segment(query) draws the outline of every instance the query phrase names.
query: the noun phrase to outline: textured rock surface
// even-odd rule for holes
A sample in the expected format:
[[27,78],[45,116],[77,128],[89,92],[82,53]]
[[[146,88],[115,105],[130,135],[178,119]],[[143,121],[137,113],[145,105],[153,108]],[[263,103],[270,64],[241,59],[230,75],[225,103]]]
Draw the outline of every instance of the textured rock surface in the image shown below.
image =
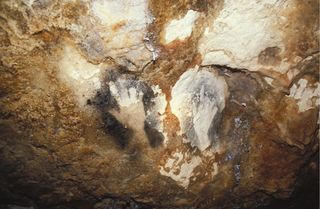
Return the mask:
[[316,202],[318,184],[319,110],[319,3],[315,0],[223,0],[207,1],[197,0],[159,1],[137,0],[86,0],[82,1],[62,0],[1,0],[0,8],[0,208],[164,208],[168,209],[191,208],[295,208],[299,204],[309,208],[317,208]]

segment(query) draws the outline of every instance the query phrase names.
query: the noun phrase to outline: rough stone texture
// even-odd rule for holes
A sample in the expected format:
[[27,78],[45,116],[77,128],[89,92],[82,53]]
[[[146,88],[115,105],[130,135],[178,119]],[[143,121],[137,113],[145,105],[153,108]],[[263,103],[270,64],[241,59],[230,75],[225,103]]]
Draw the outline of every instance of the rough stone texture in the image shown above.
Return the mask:
[[[319,3],[315,0],[237,0],[179,0],[175,1],[121,0],[17,0],[0,0],[0,208],[65,208],[131,208],[163,208],[167,209],[194,208],[204,209],[215,208],[227,209],[250,208],[293,208],[297,207],[316,208],[318,177],[319,129]],[[314,196],[306,196],[311,191]]]

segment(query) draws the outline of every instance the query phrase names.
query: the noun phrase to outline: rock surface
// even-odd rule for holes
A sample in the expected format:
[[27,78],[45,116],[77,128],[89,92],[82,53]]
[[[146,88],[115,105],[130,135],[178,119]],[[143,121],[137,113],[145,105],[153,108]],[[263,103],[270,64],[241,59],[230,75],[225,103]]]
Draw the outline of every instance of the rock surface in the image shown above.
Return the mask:
[[[318,185],[319,125],[319,2],[315,0],[217,0],[213,1],[201,0],[156,1],[142,0],[85,0],[81,1],[65,0],[1,0],[0,8],[0,208],[96,208],[161,208],[165,209],[192,208],[206,209],[219,208],[224,209],[278,207],[273,202],[296,197],[300,188],[307,188],[318,197],[316,189],[311,189]],[[302,205],[317,208],[317,203],[306,198]],[[294,208],[295,201],[282,203],[288,208]]]

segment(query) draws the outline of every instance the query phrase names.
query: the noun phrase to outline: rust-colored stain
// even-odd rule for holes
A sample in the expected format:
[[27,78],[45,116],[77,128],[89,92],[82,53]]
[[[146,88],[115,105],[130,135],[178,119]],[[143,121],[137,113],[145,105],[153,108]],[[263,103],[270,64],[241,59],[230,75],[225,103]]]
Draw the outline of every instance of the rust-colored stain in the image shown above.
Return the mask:
[[117,31],[127,24],[126,21],[121,21],[116,24],[112,25],[112,29],[115,33]]
[[289,60],[293,59],[297,56],[304,58],[318,50],[319,44],[319,40],[314,30],[317,30],[314,27],[319,25],[319,1],[315,0],[311,0],[305,1],[295,0],[294,2],[296,6],[286,12],[285,16],[288,20],[287,24],[283,26],[284,33],[285,49],[285,54],[283,58],[287,58]]

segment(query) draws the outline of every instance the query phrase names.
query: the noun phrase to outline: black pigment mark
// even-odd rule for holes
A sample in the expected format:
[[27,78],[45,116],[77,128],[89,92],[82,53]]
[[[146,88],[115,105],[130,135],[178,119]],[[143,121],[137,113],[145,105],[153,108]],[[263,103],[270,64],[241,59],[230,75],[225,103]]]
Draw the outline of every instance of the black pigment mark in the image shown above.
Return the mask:
[[117,120],[113,115],[108,112],[104,112],[106,113],[103,113],[103,118],[104,131],[114,137],[115,141],[119,147],[123,149],[127,146],[132,135],[133,134],[131,129],[126,127]]
[[[123,87],[127,90],[131,88],[135,88],[139,93],[143,93],[142,101],[144,107],[144,111],[146,115],[146,119],[144,123],[144,130],[148,139],[149,143],[151,147],[155,148],[161,145],[164,141],[164,137],[162,133],[157,130],[157,119],[158,115],[154,112],[155,104],[154,99],[156,95],[151,87],[145,82],[140,80],[136,75],[129,71],[127,67],[123,66],[117,66],[116,68],[110,69],[106,71],[103,79],[102,80],[102,86],[96,94],[94,98],[87,100],[87,105],[92,105],[100,112],[103,123],[104,131],[107,134],[111,135],[115,140],[119,147],[123,149],[127,146],[133,134],[133,130],[125,126],[118,121],[110,112],[110,110],[116,110],[120,112],[120,108],[118,102],[113,96],[110,90],[109,83],[114,81],[114,85],[120,90],[124,90]],[[118,78],[124,79],[126,83],[119,84]]]
[[221,122],[220,124],[222,114],[219,112],[218,111],[211,122],[210,127],[209,125],[208,133],[207,133],[210,140],[212,144],[218,145],[219,143],[218,130],[220,130],[221,126]]
[[159,146],[163,143],[164,139],[164,138],[163,134],[156,129],[152,127],[153,126],[146,121],[144,123],[144,129],[148,139],[149,143],[152,148],[155,148]]
[[103,83],[107,83],[111,81],[116,82],[116,81],[119,77],[123,77],[127,79],[128,80],[137,80],[135,73],[131,71],[125,66],[120,65],[120,66],[115,67],[114,69],[110,69],[106,72],[105,77]]
[[198,137],[194,128],[193,117],[189,117],[187,118],[186,118],[184,126],[186,127],[186,132],[185,134],[187,139],[191,139],[190,141],[193,147],[194,145],[198,146],[198,141],[199,141]]
[[158,121],[157,120],[158,115],[152,110],[155,108],[155,104],[154,99],[156,96],[154,92],[150,86],[145,83],[141,83],[139,87],[143,93],[143,96],[142,101],[144,106],[144,110],[147,117],[144,123],[144,130],[148,139],[149,143],[152,148],[155,148],[162,145],[164,138],[163,134],[159,131],[156,129]]
[[113,109],[119,110],[119,108],[118,104],[116,100],[111,94],[109,87],[104,87],[106,88],[101,89],[98,91],[93,99],[88,99],[87,101],[87,105],[93,105],[99,110],[103,112],[108,110]]
[[[214,89],[208,84],[203,80],[202,82],[199,82],[197,86],[193,87],[191,94],[191,98],[192,106],[191,108],[197,111],[204,107],[201,106],[205,106],[207,102],[213,103],[214,105],[213,109],[214,108],[218,108],[220,107],[216,104],[219,103],[219,95],[218,91]],[[197,134],[194,127],[195,123],[194,118],[196,116],[192,115],[186,118],[184,123],[185,131],[186,129],[185,134],[187,138],[191,143],[192,146],[199,146],[200,142],[199,136]],[[213,144],[217,144],[217,130],[220,124],[220,114],[221,116],[220,109],[219,109],[214,116],[214,117],[210,123],[210,125],[207,134],[212,145]]]
[[155,95],[151,87],[144,83],[141,86],[141,88],[143,93],[143,97],[142,99],[144,107],[145,113],[147,113],[147,111],[153,108],[154,104],[153,98],[155,98]]

